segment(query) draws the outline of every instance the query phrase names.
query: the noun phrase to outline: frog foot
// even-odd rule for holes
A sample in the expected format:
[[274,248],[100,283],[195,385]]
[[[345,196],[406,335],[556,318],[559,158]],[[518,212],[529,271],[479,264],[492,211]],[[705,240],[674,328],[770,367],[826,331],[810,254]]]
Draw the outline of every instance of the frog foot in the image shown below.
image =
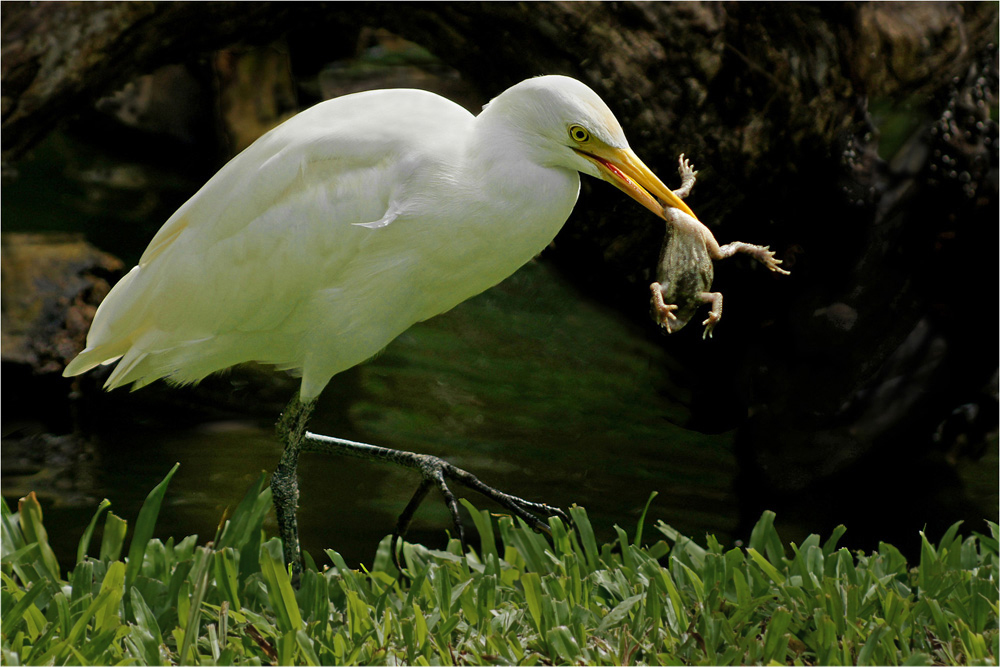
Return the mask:
[[666,304],[663,299],[660,283],[655,282],[650,285],[652,297],[651,301],[654,315],[654,319],[661,327],[666,328],[668,332],[671,332],[671,324],[677,320],[673,312],[679,308],[676,304]]
[[770,270],[785,275],[790,275],[790,272],[778,266],[782,264],[782,260],[776,259],[773,252],[769,249],[769,247],[759,247],[755,254],[755,258],[763,264]]
[[681,187],[674,191],[675,195],[683,199],[689,195],[695,183],[697,173],[682,153],[679,158],[679,165],[678,172],[681,177],[682,181]]
[[698,173],[691,165],[689,161],[683,153],[679,157],[679,163],[678,174],[682,177],[682,181],[687,178],[693,179]]
[[709,316],[702,323],[704,327],[703,334],[703,339],[712,338],[714,328],[721,318],[721,313],[717,313],[713,311],[710,311]]

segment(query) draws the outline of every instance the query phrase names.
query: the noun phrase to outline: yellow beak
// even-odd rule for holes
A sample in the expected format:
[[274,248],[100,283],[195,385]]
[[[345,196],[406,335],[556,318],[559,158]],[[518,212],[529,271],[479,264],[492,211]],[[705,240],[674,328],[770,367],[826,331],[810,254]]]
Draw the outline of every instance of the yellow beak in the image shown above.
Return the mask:
[[689,207],[678,197],[628,148],[621,149],[604,146],[599,146],[587,151],[577,150],[579,154],[593,162],[599,169],[603,178],[620,189],[659,217],[666,219],[665,208],[670,207],[676,208],[697,219]]

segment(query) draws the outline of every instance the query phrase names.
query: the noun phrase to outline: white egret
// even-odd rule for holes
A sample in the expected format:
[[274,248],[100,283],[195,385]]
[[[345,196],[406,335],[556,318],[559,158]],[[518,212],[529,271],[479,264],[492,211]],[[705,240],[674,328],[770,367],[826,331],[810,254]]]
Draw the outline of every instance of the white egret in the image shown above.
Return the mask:
[[234,158],[166,221],[134,267],[112,290],[97,310],[84,350],[64,370],[67,377],[118,361],[104,387],[143,386],[159,378],[178,384],[193,383],[233,365],[253,360],[301,374],[301,387],[277,423],[285,448],[271,481],[286,561],[301,568],[295,515],[298,497],[296,465],[301,451],[325,451],[393,462],[418,469],[424,478],[396,528],[399,536],[432,484],[442,489],[461,536],[456,503],[444,480],[449,478],[484,493],[537,527],[545,526],[532,512],[551,514],[559,510],[500,493],[440,459],[316,435],[305,429],[318,396],[334,375],[370,358],[411,325],[445,311],[505,279],[544,248],[564,224],[578,198],[580,172],[608,181],[662,218],[665,206],[692,213],[633,153],[616,118],[598,95],[580,81],[562,76],[544,76],[523,81],[494,98],[477,117],[451,101],[429,92],[404,89],[367,91],[322,102],[274,128]]

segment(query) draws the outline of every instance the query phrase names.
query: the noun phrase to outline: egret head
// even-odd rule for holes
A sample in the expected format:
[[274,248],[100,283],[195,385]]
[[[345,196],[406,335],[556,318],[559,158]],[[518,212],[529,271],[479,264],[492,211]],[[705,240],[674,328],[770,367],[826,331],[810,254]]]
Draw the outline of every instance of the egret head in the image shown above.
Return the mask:
[[524,143],[523,147],[541,165],[568,168],[606,181],[614,185],[654,213],[665,218],[664,206],[677,208],[694,217],[693,212],[643,164],[631,149],[619,123],[604,101],[586,85],[570,77],[551,75],[526,80],[510,88],[492,101],[484,110],[484,116],[502,116],[509,127],[516,131],[511,135]]

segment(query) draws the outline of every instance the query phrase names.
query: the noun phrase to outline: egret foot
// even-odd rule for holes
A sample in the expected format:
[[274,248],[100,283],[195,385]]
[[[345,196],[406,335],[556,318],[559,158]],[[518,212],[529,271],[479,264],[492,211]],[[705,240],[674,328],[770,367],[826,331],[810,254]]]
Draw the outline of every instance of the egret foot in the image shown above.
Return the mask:
[[301,451],[330,453],[395,464],[418,471],[423,479],[398,519],[391,543],[391,551],[395,561],[397,541],[405,535],[413,516],[433,485],[440,490],[449,509],[458,537],[465,547],[465,532],[461,520],[457,501],[446,482],[450,480],[477,492],[489,498],[523,520],[537,530],[548,531],[548,524],[536,515],[557,516],[569,523],[570,517],[559,508],[527,500],[505,493],[483,483],[474,475],[438,457],[387,448],[306,432]]

